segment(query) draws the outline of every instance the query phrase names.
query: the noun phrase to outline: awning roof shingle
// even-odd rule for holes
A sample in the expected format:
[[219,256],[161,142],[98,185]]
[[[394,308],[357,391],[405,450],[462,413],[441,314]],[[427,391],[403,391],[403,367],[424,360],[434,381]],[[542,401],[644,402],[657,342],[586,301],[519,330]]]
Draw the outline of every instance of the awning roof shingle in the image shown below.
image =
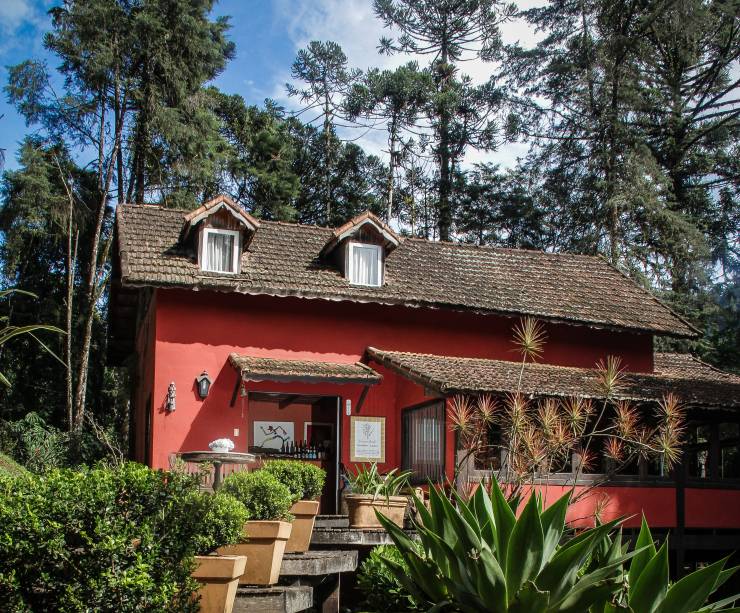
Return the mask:
[[366,385],[378,384],[382,379],[381,375],[366,365],[359,363],[335,363],[331,362],[255,357],[233,353],[228,357],[232,366],[240,372],[242,380],[249,381],[275,381],[286,382],[290,381],[338,383],[343,384],[356,383]]
[[141,286],[176,287],[281,296],[294,296],[409,306],[444,307],[515,315],[530,315],[553,321],[572,322],[599,327],[628,329],[681,336],[693,336],[695,331],[648,292],[599,257],[486,247],[405,238],[386,258],[384,284],[377,288],[351,285],[332,262],[319,256],[323,247],[334,237],[333,229],[277,222],[262,221],[242,259],[241,274],[228,276],[200,271],[194,251],[179,241],[185,211],[150,205],[119,205],[117,216],[122,285],[132,287]]
[[[466,358],[381,350],[369,346],[366,354],[374,361],[417,382],[446,394],[455,393],[508,393],[516,390],[522,364],[517,362],[476,358]],[[665,393],[673,392],[688,406],[740,408],[740,377],[719,371],[689,356],[662,353],[656,361],[664,370],[653,374],[629,373],[625,375],[624,384],[615,397],[638,401],[658,401]],[[528,395],[545,396],[601,398],[596,370],[590,369],[528,363],[523,371],[521,391]],[[694,361],[702,374],[698,376],[686,373],[686,365]]]

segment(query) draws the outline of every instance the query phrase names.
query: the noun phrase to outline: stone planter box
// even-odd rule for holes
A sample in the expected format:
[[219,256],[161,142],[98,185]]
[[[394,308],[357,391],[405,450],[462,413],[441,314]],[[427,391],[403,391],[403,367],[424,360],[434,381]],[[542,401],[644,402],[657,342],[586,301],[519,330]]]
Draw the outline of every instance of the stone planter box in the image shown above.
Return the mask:
[[233,609],[239,578],[244,574],[247,560],[246,556],[232,556],[209,555],[195,557],[197,566],[191,575],[202,584],[198,592],[200,598],[199,602],[201,613],[231,613]]
[[350,528],[382,528],[375,514],[376,510],[397,525],[403,527],[405,511],[408,503],[407,496],[393,496],[389,497],[358,494],[348,494],[345,498],[348,508],[349,524]]
[[291,507],[290,512],[295,518],[292,524],[291,534],[285,549],[286,553],[305,553],[309,547],[314,526],[315,518],[318,513],[319,505],[319,501],[303,500],[299,500]]
[[245,525],[245,542],[220,548],[217,552],[222,555],[243,555],[248,557],[249,561],[244,572],[239,580],[239,584],[258,585],[272,585],[277,583],[286,545],[291,533],[291,523],[280,521],[248,521]]

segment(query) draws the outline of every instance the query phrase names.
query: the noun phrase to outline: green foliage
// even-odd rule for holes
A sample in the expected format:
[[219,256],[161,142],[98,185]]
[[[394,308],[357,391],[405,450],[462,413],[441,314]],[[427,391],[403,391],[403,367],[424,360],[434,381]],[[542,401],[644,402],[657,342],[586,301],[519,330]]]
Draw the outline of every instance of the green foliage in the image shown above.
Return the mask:
[[[388,545],[381,545],[373,549],[361,565],[357,575],[357,585],[364,595],[365,599],[363,606],[370,611],[378,612],[391,611],[410,611],[425,610],[399,581],[396,576],[388,567],[384,560],[390,560],[408,574],[408,567],[403,557],[396,546]],[[417,544],[420,554],[421,546]]]
[[221,488],[223,492],[231,495],[244,504],[251,520],[278,520],[291,521],[291,517],[289,511],[293,503],[293,499],[290,489],[282,483],[272,474],[263,470],[249,472],[245,471],[234,473],[225,479]]
[[219,491],[212,495],[199,492],[194,492],[186,503],[186,507],[192,505],[193,515],[201,525],[200,529],[194,536],[193,548],[197,555],[205,555],[223,546],[240,542],[244,533],[244,525],[249,518],[249,514],[244,504],[229,494]]
[[197,480],[190,476],[153,470],[131,463],[116,469],[53,470],[42,476],[0,480],[0,602],[13,603],[10,610],[57,611],[197,611],[197,603],[192,602],[192,592],[196,584],[190,576],[194,555],[238,536],[245,510],[230,499],[198,492]]
[[[666,540],[657,552],[646,520],[643,516],[641,528],[636,545],[636,550],[645,547],[630,562],[628,588],[622,596],[626,606],[631,613],[690,613],[698,610],[725,611],[732,610],[735,602],[740,600],[740,594],[709,605],[709,599],[740,567],[725,569],[728,558],[724,558],[706,567],[685,576],[675,583],[669,582],[668,544]],[[616,546],[621,546],[621,539],[615,539]]]
[[13,422],[0,422],[0,445],[29,470],[40,473],[53,468],[59,468],[67,465],[69,455],[70,435],[47,424],[42,417],[33,412],[29,412],[23,418]]
[[423,548],[422,552],[406,534],[381,514],[376,514],[398,548],[404,564],[385,557],[384,563],[400,583],[419,603],[473,613],[478,611],[515,612],[612,612],[620,610],[636,613],[687,613],[699,610],[727,610],[735,598],[704,608],[708,599],[737,569],[724,569],[726,559],[690,575],[673,585],[669,584],[667,543],[656,552],[647,525],[644,521],[635,549],[628,554],[619,532],[613,539],[610,534],[619,521],[613,521],[582,532],[571,538],[565,538],[565,516],[571,496],[567,494],[543,510],[540,495],[531,496],[517,519],[514,508],[506,498],[495,480],[490,495],[480,486],[468,502],[455,495],[454,504],[437,488],[430,489],[430,509],[417,505],[421,520],[416,526]]
[[265,463],[263,469],[277,478],[280,482],[288,487],[294,500],[314,500],[321,494],[326,478],[326,471],[310,463],[292,460],[271,460]]
[[0,477],[15,477],[28,474],[27,470],[8,456],[0,452]]
[[592,553],[606,541],[609,532],[618,522],[612,522],[584,532],[559,546],[565,526],[565,514],[569,500],[568,494],[543,511],[539,496],[531,496],[518,518],[495,482],[491,497],[481,486],[468,503],[457,497],[455,506],[437,489],[430,490],[430,510],[417,504],[421,520],[417,527],[423,547],[421,555],[405,533],[379,514],[379,519],[390,534],[406,563],[408,570],[390,560],[384,561],[401,584],[420,602],[429,605],[446,605],[463,611],[537,611],[541,612],[570,611],[602,610],[620,587],[622,562],[630,558],[615,548],[598,568],[586,569]]
[[408,486],[408,479],[411,471],[398,472],[398,469],[393,469],[385,474],[380,474],[377,467],[377,463],[372,463],[369,467],[363,464],[356,467],[355,474],[348,477],[352,494],[359,494],[372,495],[375,497],[384,497],[397,496],[404,488]]

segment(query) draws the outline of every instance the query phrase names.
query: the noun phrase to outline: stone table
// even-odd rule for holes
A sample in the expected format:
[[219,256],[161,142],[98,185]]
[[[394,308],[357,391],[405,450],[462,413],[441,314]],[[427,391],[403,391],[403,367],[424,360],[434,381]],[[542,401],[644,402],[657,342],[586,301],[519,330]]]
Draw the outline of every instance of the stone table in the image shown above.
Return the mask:
[[216,452],[210,451],[199,451],[183,452],[179,454],[180,458],[185,462],[198,463],[212,463],[214,467],[214,477],[213,486],[214,492],[221,484],[221,468],[222,464],[249,464],[254,463],[258,460],[254,454],[238,452]]

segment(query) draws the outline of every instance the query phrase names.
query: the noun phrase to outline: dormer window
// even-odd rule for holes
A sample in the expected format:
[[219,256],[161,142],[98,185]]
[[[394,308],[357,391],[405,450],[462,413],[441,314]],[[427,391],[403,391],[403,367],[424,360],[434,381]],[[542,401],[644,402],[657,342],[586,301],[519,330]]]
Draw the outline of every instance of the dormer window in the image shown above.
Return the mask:
[[203,271],[234,274],[238,272],[239,256],[240,252],[239,243],[240,235],[238,231],[208,228],[204,228],[203,233],[201,260]]
[[332,259],[350,285],[372,287],[382,287],[385,281],[384,269],[389,253],[400,245],[400,237],[387,225],[368,211],[359,215],[333,231],[329,239],[324,245],[319,256],[326,260]]
[[379,245],[353,242],[349,242],[349,280],[351,284],[375,287],[382,286],[382,247]]
[[197,209],[185,215],[180,240],[183,246],[191,246],[197,255],[198,265],[201,271],[225,274],[239,274],[242,260],[242,254],[248,247],[260,225],[258,221],[226,195],[222,194],[207,202]]

